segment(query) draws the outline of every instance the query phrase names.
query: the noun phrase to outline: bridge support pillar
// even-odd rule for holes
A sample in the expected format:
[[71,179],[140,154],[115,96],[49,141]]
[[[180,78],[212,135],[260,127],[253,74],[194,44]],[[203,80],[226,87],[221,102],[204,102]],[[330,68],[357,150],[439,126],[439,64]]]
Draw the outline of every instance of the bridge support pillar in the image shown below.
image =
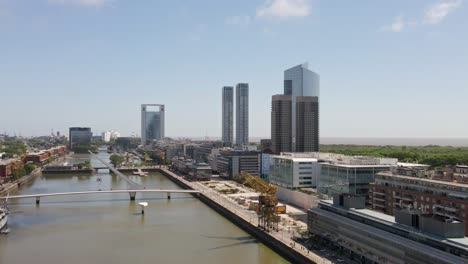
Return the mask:
[[39,205],[40,203],[40,198],[38,195],[36,198],[36,205]]
[[167,194],[167,199],[170,200],[171,198],[171,194],[169,191]]
[[134,201],[136,196],[136,192],[129,192],[130,196],[130,200],[133,201]]

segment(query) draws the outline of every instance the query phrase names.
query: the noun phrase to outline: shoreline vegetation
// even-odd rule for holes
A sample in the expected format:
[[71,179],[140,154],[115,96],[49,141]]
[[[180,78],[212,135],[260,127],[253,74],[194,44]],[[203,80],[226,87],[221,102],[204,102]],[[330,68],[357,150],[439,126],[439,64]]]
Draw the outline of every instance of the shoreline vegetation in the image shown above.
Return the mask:
[[389,145],[383,146],[368,145],[332,144],[320,145],[320,151],[325,152],[341,154],[353,156],[370,156],[381,157],[396,158],[401,162],[419,163],[428,165],[439,168],[447,165],[468,164],[468,147],[462,147],[440,146],[433,145],[421,146],[393,146]]

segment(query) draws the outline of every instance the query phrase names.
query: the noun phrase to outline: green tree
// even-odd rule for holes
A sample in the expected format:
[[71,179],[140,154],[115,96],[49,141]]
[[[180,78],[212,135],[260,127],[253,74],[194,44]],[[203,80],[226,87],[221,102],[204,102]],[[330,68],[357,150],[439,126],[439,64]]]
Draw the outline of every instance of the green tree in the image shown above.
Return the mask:
[[23,166],[23,167],[26,173],[26,174],[30,174],[35,168],[36,170],[36,166],[33,164],[28,163]]
[[125,158],[119,155],[114,155],[116,154],[112,155],[111,154],[110,159],[111,163],[116,167],[122,163],[125,159]]

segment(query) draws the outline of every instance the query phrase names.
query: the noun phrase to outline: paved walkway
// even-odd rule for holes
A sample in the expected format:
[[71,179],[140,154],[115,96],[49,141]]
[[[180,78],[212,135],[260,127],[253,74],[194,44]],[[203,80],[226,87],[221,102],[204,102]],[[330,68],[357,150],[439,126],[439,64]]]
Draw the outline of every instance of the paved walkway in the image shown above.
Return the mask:
[[[258,226],[258,217],[256,213],[245,208],[226,196],[223,195],[215,191],[199,182],[191,182],[186,180],[182,177],[166,169],[163,169],[164,171],[183,182],[195,190],[200,190],[207,197],[249,222],[254,226]],[[267,233],[279,242],[291,247],[315,263],[334,263],[329,260],[313,253],[291,239],[295,234],[294,228],[289,226],[284,226],[280,224],[278,232],[274,231]]]

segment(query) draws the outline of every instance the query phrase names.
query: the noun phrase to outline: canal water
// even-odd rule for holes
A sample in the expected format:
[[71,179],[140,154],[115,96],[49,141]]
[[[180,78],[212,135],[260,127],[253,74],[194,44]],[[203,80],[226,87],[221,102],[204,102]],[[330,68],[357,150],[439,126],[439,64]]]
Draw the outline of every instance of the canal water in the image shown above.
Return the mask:
[[[129,202],[129,195],[125,193],[74,196],[42,197],[40,205],[35,205],[35,199],[10,199],[9,204],[11,212],[9,216],[10,234],[0,236],[0,264],[20,264],[24,263],[45,264],[65,263],[70,264],[97,263],[102,264],[155,263],[287,263],[283,258],[211,209],[195,198],[187,194],[172,194],[172,200],[167,200],[165,194],[151,193],[137,194],[137,201]],[[90,190],[127,189],[126,183],[116,176],[106,172],[93,175],[55,175],[39,176],[10,195]],[[153,173],[146,177],[128,176],[149,188],[160,189],[181,189],[160,173]],[[68,161],[73,163],[80,162],[84,159],[91,159],[92,164],[99,165],[99,162],[88,155],[75,155]],[[149,203],[143,216],[138,203],[144,201]],[[108,157],[108,153],[98,153],[104,158]]]

